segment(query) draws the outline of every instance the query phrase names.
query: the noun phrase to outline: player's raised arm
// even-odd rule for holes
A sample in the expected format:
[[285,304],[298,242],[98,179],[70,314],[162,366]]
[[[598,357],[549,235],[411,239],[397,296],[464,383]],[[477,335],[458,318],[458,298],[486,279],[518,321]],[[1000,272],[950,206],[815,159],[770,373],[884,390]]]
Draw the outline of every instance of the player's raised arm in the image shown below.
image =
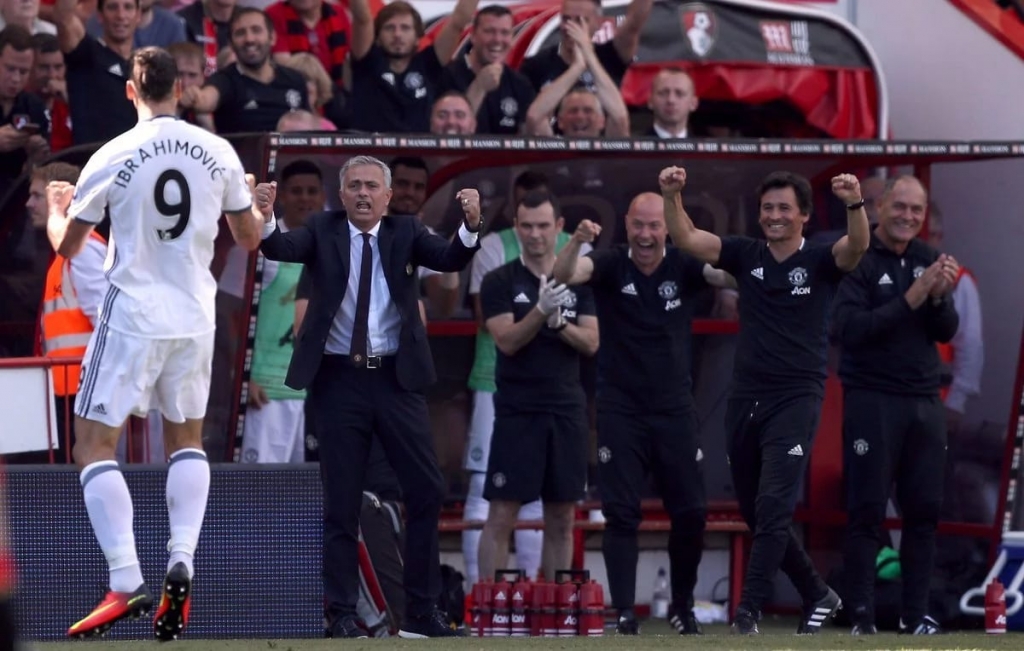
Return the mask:
[[554,278],[557,282],[572,285],[577,285],[587,283],[593,274],[594,267],[592,259],[586,256],[580,257],[580,249],[584,243],[592,244],[600,234],[601,226],[585,218],[577,227],[569,241],[556,258],[553,273]]
[[832,178],[832,189],[834,194],[847,205],[847,235],[843,236],[832,248],[833,255],[837,266],[844,271],[852,271],[857,265],[870,244],[870,227],[858,179],[853,174],[843,174]]
[[664,214],[667,228],[673,244],[686,252],[711,265],[717,264],[721,251],[721,238],[713,233],[697,229],[683,207],[681,193],[686,181],[686,171],[679,167],[670,167],[662,170],[658,177],[664,204]]
[[63,257],[70,259],[74,257],[83,249],[91,231],[95,228],[96,224],[89,221],[72,219],[67,213],[76,187],[69,183],[61,181],[53,181],[48,184],[46,192],[48,209],[47,234],[51,244],[56,243],[56,252]]

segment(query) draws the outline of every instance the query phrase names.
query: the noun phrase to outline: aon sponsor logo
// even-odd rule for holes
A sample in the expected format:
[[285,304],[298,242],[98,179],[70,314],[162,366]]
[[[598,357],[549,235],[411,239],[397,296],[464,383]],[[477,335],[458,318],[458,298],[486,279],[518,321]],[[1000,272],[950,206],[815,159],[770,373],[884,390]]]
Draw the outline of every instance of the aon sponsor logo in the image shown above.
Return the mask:
[[794,287],[791,292],[791,295],[811,295],[811,287]]

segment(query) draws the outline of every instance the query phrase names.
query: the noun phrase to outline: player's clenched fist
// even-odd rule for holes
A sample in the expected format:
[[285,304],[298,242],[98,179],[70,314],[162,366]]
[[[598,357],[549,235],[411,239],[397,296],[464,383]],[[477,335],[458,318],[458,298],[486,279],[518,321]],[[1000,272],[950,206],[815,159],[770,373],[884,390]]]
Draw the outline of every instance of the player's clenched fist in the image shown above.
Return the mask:
[[74,185],[64,181],[51,181],[47,186],[46,192],[48,208],[52,211],[58,208],[61,213],[66,211],[70,204],[74,190]]
[[862,199],[860,184],[856,176],[849,174],[842,174],[832,178],[832,191],[837,197],[848,205],[859,203]]
[[659,185],[663,194],[673,194],[681,192],[686,183],[686,172],[684,168],[674,166],[663,169],[659,175]]
[[255,185],[253,192],[253,199],[260,211],[265,214],[273,210],[275,204],[277,183],[276,181],[268,183],[262,183]]
[[593,243],[602,231],[601,226],[588,219],[584,219],[579,224],[573,234],[573,238],[582,243]]

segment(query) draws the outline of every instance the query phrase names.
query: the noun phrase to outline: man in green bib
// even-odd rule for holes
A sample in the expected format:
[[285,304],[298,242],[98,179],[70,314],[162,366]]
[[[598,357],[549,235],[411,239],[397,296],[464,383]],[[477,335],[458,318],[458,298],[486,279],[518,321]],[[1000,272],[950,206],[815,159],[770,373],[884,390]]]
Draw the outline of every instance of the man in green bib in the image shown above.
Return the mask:
[[[284,382],[293,351],[296,288],[303,268],[302,264],[269,260],[260,255],[262,270],[262,289],[259,302],[248,396],[248,408],[245,415],[241,461],[247,463],[298,463],[305,460],[305,423],[304,406],[306,391],[288,388]],[[308,160],[297,160],[284,167],[280,174],[279,203],[281,209],[278,227],[284,232],[301,226],[309,215],[323,209],[325,201],[322,173],[316,164]]]

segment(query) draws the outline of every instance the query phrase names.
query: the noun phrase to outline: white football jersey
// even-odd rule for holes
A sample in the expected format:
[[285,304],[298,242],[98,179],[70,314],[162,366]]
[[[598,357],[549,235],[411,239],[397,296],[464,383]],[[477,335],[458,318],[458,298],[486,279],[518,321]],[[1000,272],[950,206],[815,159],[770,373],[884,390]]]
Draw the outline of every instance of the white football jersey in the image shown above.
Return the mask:
[[221,214],[249,210],[252,202],[241,161],[227,140],[176,118],[161,116],[142,122],[98,149],[83,169],[68,213],[72,218],[96,225],[109,210],[111,235],[105,269],[111,286],[100,311],[101,322],[114,330],[152,338],[186,338],[214,331],[216,283],[210,270]]

